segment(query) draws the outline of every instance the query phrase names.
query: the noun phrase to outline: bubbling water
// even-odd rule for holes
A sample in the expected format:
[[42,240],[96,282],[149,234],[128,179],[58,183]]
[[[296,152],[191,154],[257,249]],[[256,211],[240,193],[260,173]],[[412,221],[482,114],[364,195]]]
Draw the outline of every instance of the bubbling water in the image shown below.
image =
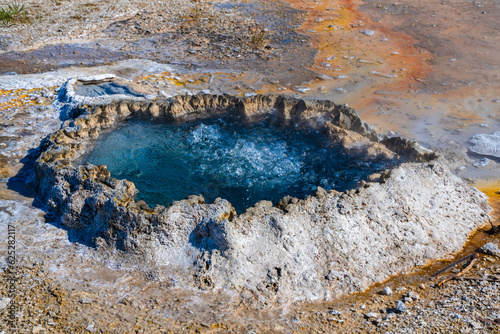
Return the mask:
[[183,123],[169,123],[139,119],[132,119],[119,128],[100,139],[83,161],[97,165],[106,164],[113,177],[127,179],[133,182],[139,191],[138,198],[153,206],[157,204],[168,205],[173,201],[182,199],[190,195],[202,194],[208,203],[219,197],[229,200],[239,213],[261,200],[269,200],[275,203],[287,195],[302,198],[315,192],[319,185],[327,190],[335,189],[341,191],[355,187],[358,182],[373,173],[388,168],[389,161],[374,162],[347,155],[339,147],[328,145],[317,132],[277,127],[267,120],[245,125],[230,117]]

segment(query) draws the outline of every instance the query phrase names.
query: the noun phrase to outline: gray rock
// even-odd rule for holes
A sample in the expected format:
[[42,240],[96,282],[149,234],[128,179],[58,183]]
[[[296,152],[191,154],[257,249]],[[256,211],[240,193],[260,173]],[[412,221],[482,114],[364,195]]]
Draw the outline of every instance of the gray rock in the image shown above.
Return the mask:
[[359,32],[361,33],[368,36],[373,36],[375,33],[375,31],[371,30],[364,30]]
[[92,323],[88,325],[85,329],[90,332],[94,332],[96,331],[95,327],[96,326]]
[[402,301],[398,301],[395,309],[397,313],[402,313],[406,312],[406,307],[404,302]]
[[389,287],[385,287],[383,291],[383,294],[388,296],[392,295],[393,292],[391,288]]
[[408,297],[412,299],[412,300],[416,300],[420,299],[420,296],[416,293],[412,291],[411,290],[408,294]]
[[491,243],[487,243],[480,248],[480,250],[484,253],[489,255],[500,256],[500,251],[497,244],[490,242]]

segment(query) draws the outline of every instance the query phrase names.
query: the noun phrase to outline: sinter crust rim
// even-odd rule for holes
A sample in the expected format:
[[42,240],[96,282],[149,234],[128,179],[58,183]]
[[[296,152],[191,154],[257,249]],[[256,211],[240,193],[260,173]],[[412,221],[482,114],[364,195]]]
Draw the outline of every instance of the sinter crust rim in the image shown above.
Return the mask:
[[[122,231],[127,235],[137,228],[120,224],[120,218],[106,226],[95,226],[93,216],[77,215],[73,204],[66,200],[72,196],[72,190],[84,189],[94,195],[99,192],[99,200],[87,198],[85,205],[107,206],[119,215],[153,218],[154,214],[160,214],[166,208],[158,204],[155,208],[150,208],[142,201],[134,202],[137,191],[131,181],[114,179],[106,167],[89,165],[74,167],[75,162],[83,155],[87,144],[98,138],[101,132],[107,130],[131,117],[149,117],[168,120],[184,120],[217,115],[226,112],[233,112],[249,120],[272,112],[284,124],[294,124],[319,128],[328,128],[332,136],[354,136],[367,140],[369,146],[383,146],[385,150],[394,152],[408,162],[428,162],[437,158],[434,153],[422,147],[416,142],[400,137],[389,137],[381,135],[359,117],[356,111],[344,105],[338,105],[330,101],[297,99],[278,95],[260,95],[249,97],[236,97],[228,95],[205,95],[179,96],[162,100],[124,100],[101,106],[86,106],[78,108],[73,118],[65,121],[60,129],[46,137],[42,142],[40,155],[36,162],[36,191],[39,198],[47,205],[49,210],[57,214],[65,225],[72,228],[91,230],[95,237],[104,235],[108,242],[116,243],[117,231],[113,231],[111,236],[108,229]],[[204,203],[203,198],[193,195],[190,199],[198,204]],[[234,209],[226,215],[230,218],[235,215]],[[59,189],[66,186],[65,192]],[[286,196],[283,200],[290,201]]]

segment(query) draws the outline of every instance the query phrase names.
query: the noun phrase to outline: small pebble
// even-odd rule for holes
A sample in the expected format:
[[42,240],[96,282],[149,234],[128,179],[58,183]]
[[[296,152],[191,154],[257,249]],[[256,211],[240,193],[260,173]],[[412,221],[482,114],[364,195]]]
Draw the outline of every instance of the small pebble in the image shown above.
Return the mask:
[[481,247],[480,251],[486,254],[496,256],[500,256],[500,251],[497,245],[491,242],[489,243],[487,243]]
[[414,300],[417,300],[421,297],[418,294],[412,291],[411,290],[408,294],[408,297]]
[[322,74],[320,75],[316,78],[323,80],[329,80],[333,79],[332,77]]
[[364,30],[360,32],[363,34],[369,36],[371,36],[375,34],[375,31],[371,30]]
[[404,313],[406,311],[406,307],[403,301],[398,301],[396,307],[396,312],[399,313]]
[[291,88],[295,91],[304,93],[310,90],[310,88],[308,87],[302,86],[299,86]]
[[341,312],[337,310],[333,309],[328,312],[332,315],[341,315]]
[[390,296],[393,293],[391,288],[389,287],[385,287],[383,291],[384,295]]
[[88,325],[85,329],[90,332],[95,332],[95,327],[93,323],[92,323]]

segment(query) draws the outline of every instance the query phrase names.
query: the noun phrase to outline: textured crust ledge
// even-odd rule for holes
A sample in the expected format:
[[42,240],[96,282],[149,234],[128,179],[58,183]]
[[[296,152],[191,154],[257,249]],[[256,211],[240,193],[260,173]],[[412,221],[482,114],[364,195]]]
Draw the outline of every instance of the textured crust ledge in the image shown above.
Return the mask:
[[[406,272],[433,259],[443,258],[460,250],[470,233],[487,221],[489,210],[485,196],[453,175],[434,153],[421,147],[418,143],[399,137],[389,138],[378,134],[350,108],[327,101],[309,101],[280,96],[256,96],[245,98],[222,95],[194,95],[151,101],[121,101],[102,106],[83,107],[57,131],[42,141],[40,156],[36,163],[36,191],[39,198],[67,227],[78,231],[95,245],[137,254],[163,268],[165,277],[176,280],[179,286],[220,291],[241,300],[254,308],[300,300],[324,300],[365,289],[398,273]],[[368,158],[398,158],[402,165],[379,175],[374,175],[357,189],[341,193],[319,189],[315,195],[302,200],[285,196],[276,206],[266,201],[259,202],[239,216],[228,201],[220,199],[208,205],[201,196],[193,196],[165,207],[160,205],[150,209],[143,201],[133,201],[137,191],[131,181],[114,179],[105,166],[78,165],[78,161],[103,131],[108,131],[130,117],[149,117],[173,121],[182,121],[229,113],[241,115],[243,122],[268,115],[279,124],[319,129],[329,140]]]

